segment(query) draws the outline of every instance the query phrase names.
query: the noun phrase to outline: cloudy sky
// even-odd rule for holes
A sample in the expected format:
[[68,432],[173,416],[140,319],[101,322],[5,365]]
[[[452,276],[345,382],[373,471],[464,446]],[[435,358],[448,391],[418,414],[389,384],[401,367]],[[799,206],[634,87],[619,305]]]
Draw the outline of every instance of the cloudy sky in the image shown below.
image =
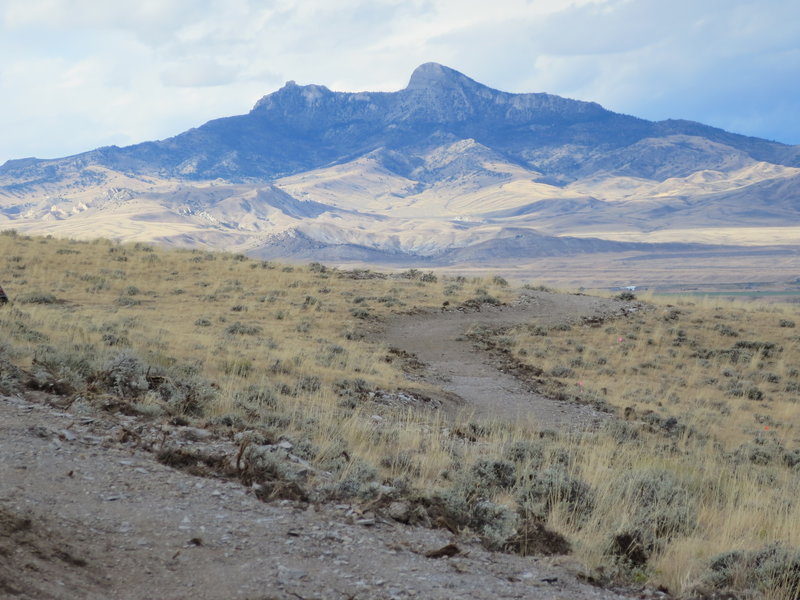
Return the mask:
[[101,0],[1,0],[0,9],[0,164],[9,158],[65,156],[109,144],[123,145],[168,137],[213,118],[246,113],[258,98],[281,87],[286,80],[323,84],[338,91],[403,89],[413,68],[424,62],[438,61],[492,87],[513,92],[546,92],[598,102],[609,109],[650,119],[687,118],[742,133],[800,145],[800,3],[796,0],[311,0],[139,0],[128,2]]

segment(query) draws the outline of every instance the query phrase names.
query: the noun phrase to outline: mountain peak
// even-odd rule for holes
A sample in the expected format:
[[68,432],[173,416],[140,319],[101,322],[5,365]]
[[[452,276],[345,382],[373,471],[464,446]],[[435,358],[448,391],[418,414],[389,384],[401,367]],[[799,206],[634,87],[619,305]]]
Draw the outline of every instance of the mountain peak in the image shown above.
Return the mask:
[[475,81],[455,70],[440,64],[433,62],[429,62],[421,65],[414,70],[406,89],[409,90],[428,89],[433,87],[446,88],[458,88],[467,85],[478,85]]
[[334,95],[329,88],[323,85],[312,84],[306,85],[298,85],[294,80],[286,81],[284,86],[275,92],[262,97],[254,106],[251,112],[262,111],[266,111],[281,106],[289,105],[294,110],[297,106],[297,101],[310,107],[319,105],[322,100],[326,97]]

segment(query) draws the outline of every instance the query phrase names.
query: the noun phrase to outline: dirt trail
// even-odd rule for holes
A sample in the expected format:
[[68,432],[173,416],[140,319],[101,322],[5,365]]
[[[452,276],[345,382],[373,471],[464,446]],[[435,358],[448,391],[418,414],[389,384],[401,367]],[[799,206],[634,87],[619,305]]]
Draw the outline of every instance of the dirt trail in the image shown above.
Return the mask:
[[[307,507],[286,502],[263,503],[239,483],[191,476],[158,463],[152,453],[141,450],[119,433],[134,429],[134,420],[116,415],[77,416],[37,402],[0,397],[0,597],[19,600],[182,599],[318,600],[447,599],[530,599],[621,600],[618,594],[582,583],[576,576],[578,569],[568,558],[544,559],[489,553],[472,539],[438,530],[407,526],[366,515],[349,505]],[[453,557],[429,558],[424,555],[452,543],[458,551]]]
[[[490,553],[475,539],[438,530],[407,526],[350,505],[309,506],[283,502],[263,503],[238,482],[196,477],[159,463],[142,439],[186,439],[192,444],[231,445],[233,441],[204,430],[145,421],[112,413],[75,414],[51,406],[47,397],[0,398],[0,597],[20,600],[59,599],[224,599],[277,600],[292,599],[371,600],[417,598],[622,600],[622,595],[581,582],[579,566],[566,557],[539,558]],[[390,344],[415,354],[428,365],[425,377],[481,416],[496,418],[527,418],[546,427],[584,426],[600,416],[587,408],[552,401],[530,393],[512,376],[497,370],[488,354],[476,352],[463,334],[473,324],[501,327],[531,321],[546,325],[619,311],[619,304],[595,298],[532,293],[513,305],[467,313],[455,312],[420,314],[397,319],[385,333]],[[456,550],[453,556],[430,558],[425,553],[446,547]],[[237,454],[228,447],[226,457]]]
[[622,305],[618,301],[587,296],[555,294],[529,291],[515,303],[504,306],[483,305],[479,311],[452,310],[403,316],[392,322],[385,331],[386,344],[415,356],[428,367],[421,377],[427,382],[441,388],[455,399],[456,409],[485,419],[525,421],[538,428],[567,429],[585,428],[609,416],[590,407],[547,398],[533,392],[522,382],[511,374],[502,371],[486,352],[476,349],[475,344],[465,335],[472,326],[483,326],[496,329],[527,323],[549,326],[570,322],[579,322],[582,318],[603,317],[620,312]]

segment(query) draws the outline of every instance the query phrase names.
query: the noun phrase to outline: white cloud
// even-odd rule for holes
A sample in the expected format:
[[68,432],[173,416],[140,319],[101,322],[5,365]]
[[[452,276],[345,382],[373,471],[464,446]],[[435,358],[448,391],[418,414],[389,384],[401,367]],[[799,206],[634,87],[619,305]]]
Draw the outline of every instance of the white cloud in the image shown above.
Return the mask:
[[164,85],[171,87],[195,87],[220,86],[234,82],[237,78],[238,69],[234,66],[221,64],[212,58],[205,57],[200,59],[186,59],[168,64],[161,73],[161,80]]
[[4,0],[0,8],[0,50],[5,59],[0,74],[0,160],[27,155],[54,156],[82,151],[107,143],[128,143],[169,136],[213,118],[246,112],[259,97],[276,89],[286,80],[323,84],[338,90],[397,90],[405,85],[414,66],[432,60],[446,64],[490,86],[510,91],[545,91],[602,103],[612,109],[649,118],[683,117],[749,133],[799,143],[800,4],[793,0],[703,0],[578,0],[342,0],[333,5],[326,0],[142,0],[130,4],[89,0]]

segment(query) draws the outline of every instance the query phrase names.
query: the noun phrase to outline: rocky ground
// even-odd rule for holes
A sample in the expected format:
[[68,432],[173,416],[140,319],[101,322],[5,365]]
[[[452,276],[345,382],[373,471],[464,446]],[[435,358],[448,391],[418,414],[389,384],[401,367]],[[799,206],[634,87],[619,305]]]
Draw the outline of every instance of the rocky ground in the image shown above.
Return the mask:
[[[287,502],[264,503],[238,482],[194,476],[158,462],[153,452],[137,447],[132,419],[113,415],[85,419],[37,401],[1,397],[0,406],[0,514],[0,597],[27,599],[180,599],[297,599],[469,598],[614,599],[622,595],[590,585],[579,566],[566,557],[530,558],[487,552],[473,539],[438,530],[402,525],[348,505],[316,506]],[[198,436],[194,428],[168,427],[163,437],[188,440]]]
[[[58,399],[32,393],[24,397],[0,397],[0,597],[24,599],[183,599],[325,599],[462,598],[605,599],[660,596],[659,592],[604,589],[592,584],[592,578],[570,557],[524,557],[485,551],[476,539],[443,530],[405,525],[363,506],[306,504],[287,501],[261,502],[255,490],[237,480],[208,476],[235,467],[236,441],[190,426],[159,424],[116,413],[75,414],[57,406]],[[496,369],[461,336],[466,326],[477,321],[502,326],[535,316],[541,320],[609,314],[621,308],[614,302],[571,295],[569,300],[541,293],[511,307],[405,317],[389,328],[387,340],[428,362],[423,376],[444,386],[449,400],[474,404],[480,414],[499,409],[506,418],[531,410],[547,426],[565,426],[601,418],[585,407],[573,407],[531,395],[515,378]],[[205,456],[226,457],[217,464],[174,460],[187,447],[204,448]],[[164,448],[172,448],[173,461],[165,458]]]

